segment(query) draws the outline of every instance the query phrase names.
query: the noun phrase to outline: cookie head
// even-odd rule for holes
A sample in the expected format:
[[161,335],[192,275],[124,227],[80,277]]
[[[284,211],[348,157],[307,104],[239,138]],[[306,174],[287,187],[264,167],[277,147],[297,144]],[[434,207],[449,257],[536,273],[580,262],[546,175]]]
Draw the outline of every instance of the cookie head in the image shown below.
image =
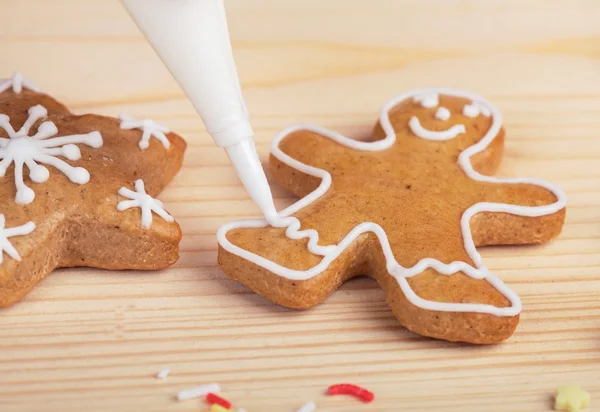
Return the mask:
[[480,142],[485,136],[489,142],[485,142],[486,146],[484,152],[472,159],[475,168],[483,168],[482,172],[493,174],[500,162],[486,163],[499,157],[502,153],[504,138],[501,116],[497,109],[483,98],[459,91],[444,89],[422,89],[402,95],[388,103],[382,110],[382,114],[373,134],[373,140],[385,139],[389,134],[390,129],[394,131],[396,138],[395,144],[402,146],[403,150],[444,153],[448,156],[437,157],[440,160],[455,163],[459,155],[466,149]]

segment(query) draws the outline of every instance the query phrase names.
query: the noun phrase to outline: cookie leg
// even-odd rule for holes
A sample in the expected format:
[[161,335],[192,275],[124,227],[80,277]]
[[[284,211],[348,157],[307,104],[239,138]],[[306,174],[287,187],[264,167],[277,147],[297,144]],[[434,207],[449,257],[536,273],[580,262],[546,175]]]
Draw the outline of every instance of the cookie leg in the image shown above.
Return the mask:
[[519,321],[519,313],[506,316],[502,316],[488,313],[433,310],[427,307],[441,303],[451,303],[454,307],[462,305],[466,308],[474,304],[490,307],[508,309],[517,304],[519,310],[520,304],[517,295],[512,296],[518,301],[512,302],[487,280],[481,279],[474,279],[460,272],[452,275],[443,275],[432,269],[428,269],[416,276],[406,279],[398,279],[388,274],[384,269],[380,269],[378,279],[385,291],[388,304],[395,315],[404,327],[421,335],[445,340],[478,344],[488,344],[501,342],[511,336]]
[[[510,245],[546,243],[559,235],[565,219],[566,210],[564,207],[553,213],[537,216],[521,216],[517,214],[484,212],[474,215],[471,219],[470,223],[473,239],[476,246],[495,245]],[[529,184],[506,184],[482,183],[482,201],[519,206],[538,207],[556,204],[558,198],[553,192],[541,186]]]
[[286,238],[284,229],[268,227],[250,228],[236,228],[229,230],[225,227],[220,230],[225,238],[219,237],[218,263],[227,275],[261,295],[283,306],[302,309],[314,306],[322,302],[346,280],[354,276],[366,274],[366,243],[370,237],[366,234],[358,238],[337,258],[329,261],[308,251],[306,239],[294,240]]

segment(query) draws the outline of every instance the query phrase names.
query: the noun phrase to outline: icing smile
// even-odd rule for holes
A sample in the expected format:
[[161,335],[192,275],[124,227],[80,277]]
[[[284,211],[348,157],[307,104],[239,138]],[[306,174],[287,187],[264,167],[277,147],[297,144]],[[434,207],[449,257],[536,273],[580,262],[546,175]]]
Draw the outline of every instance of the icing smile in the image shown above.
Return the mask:
[[424,139],[441,141],[453,139],[461,133],[465,133],[466,131],[465,126],[461,124],[453,126],[445,130],[441,131],[434,131],[426,129],[422,126],[417,116],[412,116],[409,122],[409,126],[412,132],[417,136]]

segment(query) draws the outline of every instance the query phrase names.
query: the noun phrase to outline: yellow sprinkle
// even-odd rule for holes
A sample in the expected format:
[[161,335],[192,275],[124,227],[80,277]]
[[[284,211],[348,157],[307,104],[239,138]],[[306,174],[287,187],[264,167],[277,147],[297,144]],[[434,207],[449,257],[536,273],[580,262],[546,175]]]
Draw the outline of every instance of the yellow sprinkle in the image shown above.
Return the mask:
[[212,404],[211,409],[210,407],[210,412],[231,412],[231,410],[229,409],[227,409],[220,405],[216,404]]
[[590,403],[591,398],[590,394],[576,385],[569,385],[569,386],[558,387],[555,397],[555,410],[560,411],[577,412],[588,407]]

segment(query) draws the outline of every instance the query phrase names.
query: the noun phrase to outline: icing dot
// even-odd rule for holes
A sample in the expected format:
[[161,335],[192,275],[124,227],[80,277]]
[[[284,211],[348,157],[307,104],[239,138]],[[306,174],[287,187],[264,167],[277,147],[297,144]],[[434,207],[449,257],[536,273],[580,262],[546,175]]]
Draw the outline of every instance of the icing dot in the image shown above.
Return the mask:
[[33,190],[28,187],[25,186],[19,189],[18,188],[15,198],[15,202],[18,204],[28,204],[32,202],[35,197],[35,194]]
[[67,159],[72,160],[77,160],[81,158],[81,154],[80,150],[76,145],[72,144],[68,144],[62,147],[62,153]]
[[89,182],[90,176],[89,172],[85,169],[81,167],[77,167],[72,170],[72,172],[68,176],[70,180],[74,183],[83,184]]
[[49,121],[44,121],[38,128],[38,134],[42,134],[45,136],[52,136],[58,133],[58,130],[56,126],[53,122]]
[[475,101],[471,103],[464,106],[463,111],[463,115],[469,117],[473,118],[478,116],[482,114],[487,117],[491,116],[491,111],[489,107],[482,103]]
[[431,108],[436,107],[439,103],[439,98],[437,93],[426,93],[428,94],[424,94],[418,95],[413,98],[413,102],[415,103],[419,103],[422,107],[427,108]]
[[480,114],[480,110],[479,109],[476,105],[472,103],[472,104],[465,105],[463,109],[463,115],[472,118],[476,117]]
[[440,120],[444,120],[444,121],[449,119],[451,115],[450,111],[446,108],[444,107],[440,107],[436,112],[435,117]]
[[33,117],[37,117],[39,118],[47,116],[47,111],[44,106],[38,105],[37,105],[30,107],[28,110],[28,114]]
[[103,141],[101,133],[97,131],[94,131],[89,133],[87,137],[86,144],[94,148],[98,148],[102,147],[103,143]]
[[30,169],[30,177],[33,182],[38,183],[42,183],[48,180],[49,176],[49,172],[48,169],[43,166],[38,165],[32,169]]

